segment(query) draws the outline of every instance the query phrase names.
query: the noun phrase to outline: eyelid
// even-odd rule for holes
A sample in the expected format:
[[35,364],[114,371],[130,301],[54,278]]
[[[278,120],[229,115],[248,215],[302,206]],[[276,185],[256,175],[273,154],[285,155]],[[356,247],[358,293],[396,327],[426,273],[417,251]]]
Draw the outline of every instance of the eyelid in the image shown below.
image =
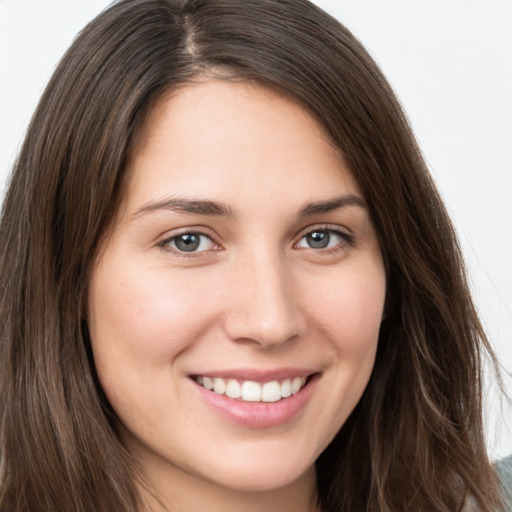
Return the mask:
[[[353,234],[349,230],[338,225],[324,224],[317,225],[309,226],[301,231],[298,236],[297,240],[294,244],[294,247],[299,249],[308,249],[306,248],[298,248],[298,244],[308,235],[317,231],[325,231],[337,234],[344,240],[342,246],[354,244],[354,238]],[[341,249],[340,244],[335,245],[337,246],[322,249],[318,249],[310,248],[310,249],[316,252],[326,252],[338,249]]]
[[[172,253],[178,256],[189,257],[195,257],[203,255],[212,251],[217,251],[222,249],[221,245],[217,240],[218,237],[213,235],[208,232],[209,230],[203,227],[191,226],[186,226],[188,227],[179,228],[175,230],[169,231],[160,237],[155,246],[162,248],[161,249]],[[187,234],[202,236],[207,238],[216,246],[212,249],[197,251],[182,251],[169,245],[171,242],[181,236]]]
[[313,232],[318,231],[327,231],[339,233],[341,235],[345,238],[349,239],[353,239],[354,237],[351,230],[336,224],[314,224],[316,225],[311,225],[301,230],[297,236],[297,240],[301,239],[305,236]]
[[[187,257],[196,257],[204,255],[213,251],[218,251],[223,249],[222,244],[216,240],[221,237],[208,233],[211,230],[202,226],[188,226],[169,231],[160,237],[155,245],[178,256]],[[294,248],[298,248],[297,246],[304,237],[316,231],[325,231],[337,234],[343,239],[343,242],[333,247],[319,249],[309,248],[316,252],[324,252],[335,251],[346,245],[353,245],[355,237],[351,234],[350,230],[339,225],[325,224],[318,224],[316,225],[311,225],[301,230],[294,244]],[[172,241],[180,236],[186,234],[190,234],[207,237],[215,246],[213,249],[209,249],[198,251],[182,251],[169,245]],[[299,248],[303,250],[308,248]]]

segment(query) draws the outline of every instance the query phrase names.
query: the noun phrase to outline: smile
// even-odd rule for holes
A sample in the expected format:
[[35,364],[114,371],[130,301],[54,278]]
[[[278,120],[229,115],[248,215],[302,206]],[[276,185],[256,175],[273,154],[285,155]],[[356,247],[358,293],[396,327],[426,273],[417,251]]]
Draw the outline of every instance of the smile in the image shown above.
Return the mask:
[[220,395],[225,395],[229,398],[236,399],[246,402],[277,402],[284,398],[287,398],[299,392],[305,385],[307,380],[306,377],[299,377],[289,378],[281,380],[273,380],[261,383],[249,380],[241,381],[232,378],[228,379],[217,377],[211,377],[198,375],[194,377],[195,381],[206,389]]
[[301,415],[323,373],[313,369],[282,368],[273,370],[238,369],[190,374],[188,380],[194,384],[193,388],[205,405],[229,422],[251,428],[259,428],[276,427],[293,420]]

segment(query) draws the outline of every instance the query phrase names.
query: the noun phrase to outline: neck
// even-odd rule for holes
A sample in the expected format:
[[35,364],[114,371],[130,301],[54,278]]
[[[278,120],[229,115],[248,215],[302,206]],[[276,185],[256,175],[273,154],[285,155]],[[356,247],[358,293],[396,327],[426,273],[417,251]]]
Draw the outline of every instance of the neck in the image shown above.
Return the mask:
[[208,510],[208,512],[224,512],[232,510],[239,512],[267,512],[271,510],[278,510],[282,512],[320,512],[316,502],[316,485],[315,470],[312,466],[296,480],[285,486],[275,489],[261,491],[232,489],[190,474],[179,471],[166,475],[158,474],[148,475],[152,488],[157,489],[158,497],[143,488],[142,492],[144,507],[143,512],[191,512],[199,510]]

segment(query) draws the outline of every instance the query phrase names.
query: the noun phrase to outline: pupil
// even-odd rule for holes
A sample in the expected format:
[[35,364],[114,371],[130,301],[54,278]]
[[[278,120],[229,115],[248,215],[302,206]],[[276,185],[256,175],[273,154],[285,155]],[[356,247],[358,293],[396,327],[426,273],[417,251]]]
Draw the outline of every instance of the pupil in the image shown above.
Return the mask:
[[190,252],[195,251],[198,247],[200,243],[200,237],[195,234],[184,234],[175,239],[175,243],[177,248],[182,251]]
[[330,240],[330,236],[328,232],[324,231],[316,231],[307,235],[307,239],[308,245],[312,248],[324,248],[328,246]]

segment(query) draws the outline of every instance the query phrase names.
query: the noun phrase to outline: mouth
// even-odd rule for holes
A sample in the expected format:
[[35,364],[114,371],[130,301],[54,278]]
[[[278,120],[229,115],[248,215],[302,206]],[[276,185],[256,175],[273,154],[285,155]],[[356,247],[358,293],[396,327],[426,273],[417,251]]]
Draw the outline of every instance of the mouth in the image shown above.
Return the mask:
[[229,398],[245,402],[261,402],[272,403],[277,402],[296,394],[303,389],[311,375],[307,377],[301,376],[279,380],[271,380],[264,382],[259,382],[252,380],[240,380],[232,378],[212,377],[204,375],[195,375],[193,378],[195,382],[208,390],[220,395],[224,395]]
[[284,370],[273,372],[246,371],[242,370],[190,375],[190,380],[199,395],[207,406],[229,422],[251,428],[259,428],[276,427],[287,423],[301,416],[314,391],[316,384],[321,379],[321,372],[302,370]]

